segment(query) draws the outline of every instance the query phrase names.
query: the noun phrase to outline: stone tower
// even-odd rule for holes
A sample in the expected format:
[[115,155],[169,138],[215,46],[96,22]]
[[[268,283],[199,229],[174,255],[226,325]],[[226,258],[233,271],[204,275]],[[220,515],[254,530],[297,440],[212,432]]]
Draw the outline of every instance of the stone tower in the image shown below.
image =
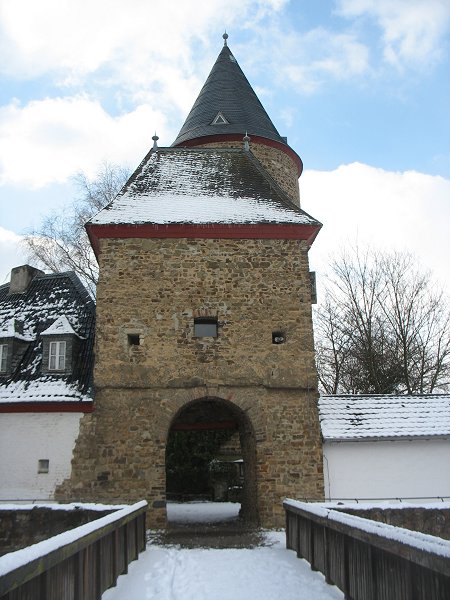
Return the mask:
[[284,497],[321,498],[323,493],[322,458],[317,406],[317,390],[311,314],[311,284],[307,253],[321,225],[300,208],[298,184],[302,161],[278,133],[228,47],[226,42],[209,76],[172,147],[158,149],[156,142],[115,200],[86,225],[101,272],[97,295],[97,315],[94,414],[84,416],[74,454],[72,476],[59,490],[59,497],[117,502],[149,499],[151,525],[165,522],[165,453],[169,432],[175,428],[188,429],[228,428],[239,432],[244,467],[243,516],[269,527],[283,523],[282,501]]

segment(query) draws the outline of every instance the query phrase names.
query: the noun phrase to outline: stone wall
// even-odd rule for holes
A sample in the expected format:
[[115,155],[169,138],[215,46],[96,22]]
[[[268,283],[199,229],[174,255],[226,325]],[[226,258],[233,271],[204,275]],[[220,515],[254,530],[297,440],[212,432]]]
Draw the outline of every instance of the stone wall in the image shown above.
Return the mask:
[[0,556],[26,547],[87,523],[111,513],[111,510],[90,510],[82,508],[72,508],[65,510],[61,507],[55,508],[36,506],[32,508],[0,509]]
[[[282,499],[288,497],[323,498],[322,454],[317,409],[317,391],[311,317],[311,293],[306,244],[295,240],[117,239],[101,240],[100,279],[97,294],[97,324],[95,381],[96,387],[95,414],[84,416],[74,454],[72,477],[58,490],[59,497],[81,500],[97,499],[119,502],[147,499],[153,508],[149,514],[151,526],[163,524],[165,491],[165,446],[171,423],[189,402],[215,398],[230,402],[248,416],[256,444],[256,492],[259,515],[264,525],[281,525],[283,521]],[[194,338],[194,320],[195,316],[215,316],[219,322],[218,338]],[[286,341],[282,344],[272,344],[273,331],[282,331]],[[140,344],[130,344],[130,335],[139,337]]]
[[[300,207],[299,177],[296,164],[292,157],[288,154],[277,148],[263,144],[250,142],[250,150],[295,204]],[[243,142],[237,141],[228,141],[226,142],[217,142],[202,144],[198,144],[197,147],[210,148],[243,148]]]

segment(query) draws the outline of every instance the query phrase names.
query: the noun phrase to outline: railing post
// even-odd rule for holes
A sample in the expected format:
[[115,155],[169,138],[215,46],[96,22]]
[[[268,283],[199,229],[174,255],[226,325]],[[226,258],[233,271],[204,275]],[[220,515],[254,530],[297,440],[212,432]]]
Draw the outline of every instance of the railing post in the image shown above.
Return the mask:
[[315,550],[315,541],[314,537],[315,531],[315,525],[313,521],[311,519],[310,524],[310,538],[309,542],[310,562],[311,570],[315,571],[317,570],[315,558],[314,554]]
[[324,566],[325,574],[324,572],[326,583],[331,584],[333,583],[330,577],[330,560],[329,537],[329,531],[327,527],[323,527],[324,535]]
[[299,514],[295,514],[295,523],[297,531],[297,549],[296,547],[297,553],[297,557],[299,558],[303,558],[301,550],[301,525],[302,519]]
[[80,550],[75,554],[73,558],[74,562],[74,600],[84,600],[84,590],[83,557],[84,551]]
[[96,570],[97,574],[96,581],[95,594],[96,600],[100,600],[103,592],[103,567],[102,560],[101,543],[101,539],[96,542],[95,553]]
[[123,543],[124,547],[123,549],[124,559],[124,574],[128,574],[128,558],[129,554],[128,549],[128,525],[129,524],[125,523],[123,528],[124,530],[124,539]]
[[342,590],[344,594],[345,600],[350,600],[350,585],[349,562],[349,542],[347,536],[344,534],[342,534],[343,540],[343,575],[344,579],[343,584],[343,588]]

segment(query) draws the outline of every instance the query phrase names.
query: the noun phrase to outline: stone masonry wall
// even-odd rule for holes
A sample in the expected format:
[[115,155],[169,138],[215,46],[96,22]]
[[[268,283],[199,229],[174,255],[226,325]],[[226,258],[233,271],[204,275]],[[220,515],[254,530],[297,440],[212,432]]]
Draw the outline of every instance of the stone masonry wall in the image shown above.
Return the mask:
[[[250,142],[250,150],[295,204],[300,207],[299,179],[297,172],[297,166],[293,159],[286,153],[276,148],[262,144]],[[219,142],[200,144],[196,147],[211,148],[243,148],[243,142],[237,141],[230,141],[228,142]]]
[[[149,515],[151,525],[163,524],[165,516],[162,504],[165,498],[165,446],[171,423],[179,411],[190,402],[204,398],[216,398],[230,401],[248,415],[256,440],[257,502],[262,523],[267,526],[283,524],[282,498],[287,497],[323,498],[322,454],[317,408],[317,390],[311,318],[311,294],[306,245],[295,240],[121,239],[101,241],[100,279],[97,295],[97,323],[95,380],[96,388],[95,413],[83,417],[72,466],[72,477],[59,489],[57,497],[78,500],[104,500],[122,502],[146,498],[154,508]],[[216,316],[219,324],[218,338],[194,338],[194,316]],[[282,331],[287,342],[278,345],[272,343],[272,331]],[[140,345],[129,345],[129,334],[139,335]]]

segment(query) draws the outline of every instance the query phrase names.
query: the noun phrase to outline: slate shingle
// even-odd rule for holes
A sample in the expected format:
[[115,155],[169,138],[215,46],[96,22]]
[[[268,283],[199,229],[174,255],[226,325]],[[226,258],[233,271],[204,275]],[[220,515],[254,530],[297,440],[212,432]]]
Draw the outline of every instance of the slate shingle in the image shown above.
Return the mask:
[[[43,275],[34,278],[25,293],[9,294],[9,283],[0,287],[0,330],[8,327],[12,320],[16,321],[23,335],[28,341],[28,346],[20,361],[9,375],[0,377],[0,401],[6,402],[33,401],[90,400],[92,393],[93,350],[95,319],[95,304],[74,272],[57,274]],[[51,375],[42,373],[42,338],[40,334],[46,330],[61,316],[65,316],[76,333],[80,337],[78,354],[74,360],[74,368],[70,374]]]
[[[228,46],[224,46],[221,51],[209,75],[175,141],[172,146],[181,145],[187,141],[205,136],[228,134],[257,135],[287,145],[285,139],[281,137],[255,93]],[[219,111],[229,124],[212,124]]]
[[264,224],[303,224],[321,226],[316,220],[295,205],[250,152],[238,149],[211,149],[161,148],[150,152],[112,203],[91,219],[91,224],[138,224],[143,223],[166,224],[174,223],[205,224]]
[[428,394],[426,395],[329,395],[321,396],[319,400],[319,414],[323,438],[329,441],[367,439],[388,439],[445,436],[450,436],[450,394]]

